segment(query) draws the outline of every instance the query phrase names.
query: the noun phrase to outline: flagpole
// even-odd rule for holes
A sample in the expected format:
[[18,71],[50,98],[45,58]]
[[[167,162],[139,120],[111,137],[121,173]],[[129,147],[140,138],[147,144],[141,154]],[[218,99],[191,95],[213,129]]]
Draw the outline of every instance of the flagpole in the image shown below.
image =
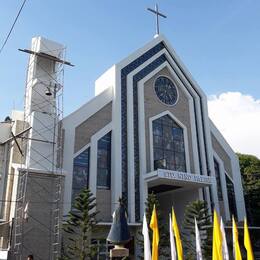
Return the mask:
[[222,236],[221,232],[218,217],[218,215],[215,209],[214,211],[213,228],[213,237],[212,256],[212,260],[221,260],[223,259],[222,248]]
[[194,218],[195,230],[196,246],[196,259],[198,260],[202,260],[202,256],[201,243],[200,235],[198,227],[196,218]]
[[254,258],[251,242],[248,228],[246,216],[244,219],[244,245],[246,249],[247,253],[247,260],[254,260]]
[[227,244],[225,231],[224,224],[221,216],[220,230],[221,228],[222,236],[222,240],[223,238],[222,242],[223,258],[223,260],[229,260],[229,256]]
[[238,237],[238,232],[236,224],[234,217],[233,215],[232,217],[232,225],[233,229],[232,227],[233,241],[233,249],[234,259],[237,260],[242,260],[242,258],[239,244]]
[[150,227],[153,231],[152,251],[152,260],[157,260],[159,259],[158,254],[159,235],[158,223],[157,219],[156,208],[154,204],[151,220],[150,223]]
[[171,214],[169,214],[169,228],[170,238],[171,254],[171,259],[173,260],[177,260],[176,248],[175,243],[173,231],[171,216]]
[[172,207],[172,223],[174,234],[176,241],[177,250],[178,260],[183,260],[183,251],[182,244],[179,231],[177,222],[174,210]]
[[144,212],[143,221],[143,225],[142,232],[144,239],[144,260],[151,260],[151,256],[150,245],[149,233],[146,217],[145,213]]

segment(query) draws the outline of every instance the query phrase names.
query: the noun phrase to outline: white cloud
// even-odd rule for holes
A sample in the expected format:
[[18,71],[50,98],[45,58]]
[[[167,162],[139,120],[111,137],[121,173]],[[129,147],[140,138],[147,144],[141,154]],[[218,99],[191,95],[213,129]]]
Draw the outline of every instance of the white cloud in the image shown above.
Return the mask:
[[218,96],[213,95],[209,97],[208,106],[209,111],[209,115],[212,120],[226,139],[233,149],[233,150],[237,152],[256,155],[260,159],[260,100],[255,99],[249,95],[244,95],[239,92],[227,92],[221,94]]

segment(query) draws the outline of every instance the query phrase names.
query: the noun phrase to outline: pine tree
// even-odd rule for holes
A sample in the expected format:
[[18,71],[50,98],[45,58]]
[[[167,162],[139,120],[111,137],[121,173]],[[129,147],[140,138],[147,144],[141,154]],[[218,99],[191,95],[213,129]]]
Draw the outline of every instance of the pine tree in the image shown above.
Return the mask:
[[[159,242],[159,255],[161,260],[163,256],[164,257],[169,257],[169,235],[167,227],[169,227],[163,223],[162,216],[158,199],[156,195],[152,192],[152,193],[148,194],[147,200],[145,204],[145,209],[146,217],[148,225],[149,225],[154,205],[155,205],[156,209],[158,222],[159,230],[160,241]],[[144,259],[143,256],[143,251],[144,247],[143,242],[143,238],[142,231],[138,232],[137,240],[140,250],[139,258],[137,259]],[[150,228],[149,230],[150,243],[152,247],[152,231]]]
[[203,254],[205,259],[211,259],[212,230],[211,225],[211,217],[208,210],[206,202],[201,200],[197,200],[190,203],[186,206],[184,217],[183,226],[182,231],[183,229],[183,243],[186,259],[196,259],[195,234],[195,224],[194,218],[196,218],[198,226],[200,233],[201,243]]
[[96,206],[95,198],[88,188],[84,188],[86,189],[82,189],[78,196],[76,197],[71,211],[69,212],[67,221],[64,225],[64,231],[68,234],[67,239],[67,243],[61,258],[62,260],[71,259],[77,259],[82,260],[91,259],[96,253],[96,248],[91,245],[91,233],[96,225],[96,216],[98,212],[94,210]]

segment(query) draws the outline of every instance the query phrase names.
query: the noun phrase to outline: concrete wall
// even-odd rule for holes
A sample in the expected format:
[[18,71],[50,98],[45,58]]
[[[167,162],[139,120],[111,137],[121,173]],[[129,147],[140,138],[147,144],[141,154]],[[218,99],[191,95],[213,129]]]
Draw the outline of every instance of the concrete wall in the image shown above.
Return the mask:
[[171,212],[171,208],[174,207],[175,212],[179,228],[181,228],[182,222],[184,215],[185,209],[187,205],[188,204],[193,201],[199,199],[199,193],[198,189],[192,189],[194,190],[177,191],[167,192],[159,194],[158,193],[158,197],[160,205],[160,209],[162,209],[163,222],[164,220],[167,225],[168,225],[169,217],[169,213]]
[[4,218],[3,217],[2,214],[3,214],[2,210],[3,210],[4,203],[1,201],[4,200],[4,194],[5,194],[7,178],[8,178],[7,172],[9,161],[10,143],[4,143],[11,135],[11,122],[0,122],[0,219]]
[[[6,162],[5,161],[5,153],[6,149],[5,145],[0,145],[0,181],[2,181],[3,173],[4,166]],[[0,186],[1,188],[1,184]]]
[[115,73],[115,65],[114,65],[101,75],[95,82],[95,96],[96,96],[103,92],[106,88],[110,87],[114,87]]
[[[75,132],[74,153],[75,153],[91,142],[91,139],[94,135],[111,122],[112,118],[112,102],[110,102],[75,128]],[[112,213],[111,212],[111,190],[97,189],[95,183],[95,187],[91,187],[96,189],[96,194],[97,210],[99,211],[98,218],[103,222],[110,222]],[[91,156],[90,159],[90,164],[97,164],[91,158],[97,158],[97,155],[93,155],[92,153],[96,153],[98,151],[91,146],[90,151]],[[90,174],[93,174],[93,170],[92,172],[90,168]],[[90,178],[91,180],[91,175]]]
[[10,143],[7,143],[3,145],[0,145],[0,219],[5,219],[4,214],[4,209],[6,205],[5,198],[7,188],[8,176],[9,178],[8,172],[10,156]]
[[[111,110],[107,107],[112,107],[112,97],[113,95],[112,88],[107,88],[106,90],[94,98],[66,117],[62,121],[62,126],[65,132],[63,148],[63,168],[66,173],[65,186],[64,201],[68,202],[64,206],[64,215],[66,215],[71,208],[71,196],[73,177],[73,161],[76,156],[87,147],[86,145],[91,145],[91,163],[94,167],[91,170],[91,174],[96,175],[92,170],[96,170],[96,163],[97,158],[96,154],[93,150],[96,146],[96,139],[94,140],[92,145],[90,138],[98,133],[102,127],[102,124],[106,124],[106,122],[110,122],[111,118]],[[105,123],[103,122],[99,122],[96,117],[99,111],[106,108],[110,111],[105,119]],[[91,190],[96,197],[96,182],[94,179],[92,182],[90,177],[91,186]],[[99,135],[97,139],[100,139]],[[74,143],[77,141],[77,144]]]
[[97,189],[96,194],[97,211],[99,211],[99,214],[97,215],[97,219],[103,222],[110,222],[112,221],[111,202],[111,190],[101,189]]
[[[62,195],[57,208],[55,200],[57,190],[56,186],[60,181],[61,193],[63,192],[63,187],[64,177],[65,176],[41,172],[29,172],[27,176],[27,182],[25,194],[25,203],[22,205],[17,202],[17,209],[21,206],[25,207],[28,202],[28,208],[27,212],[28,220],[24,217],[20,219],[16,217],[16,224],[21,224],[23,228],[23,233],[22,240],[14,234],[12,244],[12,257],[9,259],[20,259],[15,254],[15,243],[22,242],[19,252],[22,256],[22,259],[26,259],[27,254],[33,254],[36,259],[42,259],[47,260],[51,259],[52,251],[52,244],[54,241],[54,210],[59,207],[59,213],[60,221],[62,218],[62,208],[63,206]],[[16,242],[14,238],[18,238]]]
[[9,237],[10,231],[10,224],[12,223],[7,222],[5,223],[1,223],[0,226],[0,250],[2,249],[6,249],[8,248],[10,236]]
[[230,176],[232,177],[233,175],[232,171],[231,160],[228,154],[224,149],[215,136],[214,136],[212,132],[211,135],[213,149],[221,159],[223,161],[225,170],[229,175]]
[[4,142],[10,137],[11,123],[11,122],[6,121],[4,122],[0,122],[0,144]]
[[[235,192],[235,196],[238,218],[239,221],[242,221],[245,216],[246,216],[245,205],[242,182],[239,163],[238,157],[213,123],[214,122],[210,121],[211,133],[212,143],[213,149],[215,152],[214,157],[219,159],[217,160],[223,164],[223,172],[226,171],[231,178],[234,185]],[[226,199],[227,201],[227,194],[225,191]],[[223,184],[225,179],[223,178]]]
[[90,140],[92,136],[110,122],[111,122],[112,118],[112,102],[110,102],[110,103],[106,105],[97,112],[83,122],[78,126],[77,126],[75,130],[75,134],[74,153],[78,151],[87,144],[90,143]]
[[[11,161],[13,162],[11,163],[15,163],[19,164],[24,163],[25,160],[21,154],[16,144],[14,142],[13,152]],[[27,125],[24,121],[18,120],[16,120],[14,126],[13,133],[16,134],[17,134],[25,129],[26,129]],[[20,147],[22,150],[22,151],[24,155],[26,151],[26,147],[21,144],[23,144],[20,138],[17,138],[17,141],[20,146]]]
[[64,150],[64,143],[65,133],[65,129],[62,129],[62,122],[60,122],[58,127],[58,131],[57,146],[57,167],[59,168],[63,168],[63,164]]
[[6,201],[3,208],[3,219],[7,220],[7,221],[12,219],[13,216],[9,216],[12,208],[14,212],[15,204],[11,202],[12,200],[13,190],[17,187],[13,187],[15,177],[14,173],[14,169],[11,167],[8,172],[9,175],[8,175],[6,187],[4,198]]
[[[12,219],[13,215],[12,215],[15,209],[15,204],[11,202],[16,191],[16,178],[15,178],[13,165],[15,164],[21,166],[25,161],[26,149],[25,142],[22,142],[22,138],[17,138],[17,141],[21,149],[24,156],[22,156],[16,144],[12,139],[7,145],[7,161],[5,164],[5,171],[6,177],[4,181],[3,196],[6,202],[3,206],[2,213],[3,219],[7,220],[7,221]],[[27,125],[23,120],[23,113],[19,111],[12,111],[12,119],[14,122],[12,129],[13,134],[15,135],[19,133],[25,129]],[[27,136],[28,132],[23,135],[23,136]],[[14,200],[15,202],[15,197]]]

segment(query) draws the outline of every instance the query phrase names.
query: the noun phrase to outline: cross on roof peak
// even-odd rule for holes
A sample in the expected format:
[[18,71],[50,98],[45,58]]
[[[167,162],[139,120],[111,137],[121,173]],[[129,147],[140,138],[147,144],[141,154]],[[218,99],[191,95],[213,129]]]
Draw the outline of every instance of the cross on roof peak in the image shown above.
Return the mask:
[[156,16],[156,33],[155,37],[159,35],[160,32],[159,27],[159,16],[164,17],[162,18],[167,18],[167,16],[159,12],[158,8],[158,4],[155,5],[155,10],[150,8],[147,8],[147,10],[155,14]]

